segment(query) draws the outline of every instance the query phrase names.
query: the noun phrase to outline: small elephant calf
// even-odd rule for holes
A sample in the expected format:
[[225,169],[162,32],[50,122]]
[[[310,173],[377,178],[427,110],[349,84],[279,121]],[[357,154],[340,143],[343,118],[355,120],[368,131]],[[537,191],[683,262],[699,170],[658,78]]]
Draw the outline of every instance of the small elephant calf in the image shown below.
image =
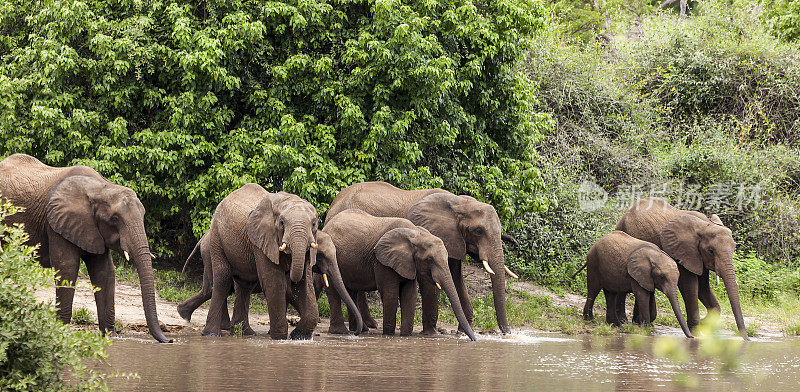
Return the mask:
[[634,321],[638,323],[650,323],[655,320],[657,310],[655,302],[654,290],[659,289],[667,296],[684,334],[689,338],[693,337],[686,323],[677,298],[677,287],[679,272],[676,262],[654,244],[637,239],[621,231],[614,231],[599,239],[590,249],[583,267],[587,267],[587,299],[583,312],[585,320],[593,320],[593,307],[595,299],[602,289],[606,298],[607,310],[606,322],[618,326],[624,319],[624,300],[627,293],[633,292],[637,310],[634,315]]

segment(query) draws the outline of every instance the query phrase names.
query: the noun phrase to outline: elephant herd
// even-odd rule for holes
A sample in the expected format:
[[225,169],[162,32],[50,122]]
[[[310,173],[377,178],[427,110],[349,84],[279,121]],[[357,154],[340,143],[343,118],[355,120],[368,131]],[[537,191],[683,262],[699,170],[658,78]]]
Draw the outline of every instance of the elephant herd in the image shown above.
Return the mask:
[[[517,276],[505,266],[503,241],[518,245],[513,237],[503,233],[498,215],[491,205],[441,189],[403,190],[383,182],[363,182],[344,188],[332,201],[322,229],[316,208],[303,198],[285,192],[271,193],[256,184],[247,184],[229,194],[217,206],[210,225],[185,262],[199,255],[204,267],[202,289],[177,307],[178,313],[188,321],[196,308],[211,299],[203,335],[220,335],[224,329],[240,328],[243,334],[254,334],[247,318],[251,294],[262,292],[266,298],[270,321],[269,335],[275,339],[309,339],[320,320],[316,301],[324,289],[331,308],[330,334],[360,333],[378,326],[369,312],[365,293],[378,290],[383,306],[383,334],[395,334],[397,310],[400,306],[400,335],[412,334],[418,291],[421,297],[423,334],[436,334],[440,290],[448,297],[461,331],[474,341],[473,310],[461,270],[467,254],[480,261],[491,279],[498,328],[504,333],[511,332],[506,318],[505,275]],[[23,210],[6,218],[6,224],[23,223],[31,245],[39,245],[40,265],[56,269],[60,283],[56,289],[57,313],[64,323],[71,321],[74,286],[82,259],[95,291],[99,329],[104,333],[113,330],[115,275],[110,249],[119,253],[134,264],[139,275],[144,312],[151,335],[160,342],[169,342],[160,328],[156,312],[152,260],[144,225],[145,208],[131,189],[112,183],[87,166],[51,167],[30,156],[16,153],[0,162],[0,196]],[[720,306],[709,286],[709,271],[715,271],[724,281],[739,330],[744,330],[732,260],[734,245],[730,230],[724,227],[717,216],[679,210],[658,199],[644,199],[634,204],[622,217],[616,231],[601,238],[590,250],[585,264],[589,294],[583,316],[591,318],[594,299],[602,288],[606,297],[608,322],[615,324],[625,321],[625,294],[633,292],[636,299],[633,321],[651,323],[657,316],[653,293],[657,288],[666,294],[686,335],[699,320],[697,300],[711,310]],[[289,334],[286,312],[290,304],[299,312],[300,320]],[[679,290],[685,301],[688,321],[684,320],[676,297]],[[228,313],[227,297],[234,292],[233,316]],[[348,309],[349,323],[346,327],[341,309],[342,301]]]

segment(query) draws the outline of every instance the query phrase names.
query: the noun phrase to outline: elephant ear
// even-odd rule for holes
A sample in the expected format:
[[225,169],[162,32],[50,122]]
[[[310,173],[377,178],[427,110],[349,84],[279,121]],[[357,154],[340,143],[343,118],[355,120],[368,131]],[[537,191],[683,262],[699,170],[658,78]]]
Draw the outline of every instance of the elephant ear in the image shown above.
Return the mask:
[[103,254],[106,250],[105,242],[97,226],[94,214],[95,210],[89,195],[89,189],[103,185],[98,180],[87,176],[71,176],[57,183],[48,194],[46,208],[46,214],[49,225],[54,231],[83,250],[93,254]]
[[669,222],[661,231],[660,236],[662,247],[667,254],[674,259],[682,266],[691,272],[697,275],[702,275],[703,271],[703,263],[700,256],[699,247],[700,236],[698,228],[704,225],[709,224],[699,218],[690,214],[685,214]]
[[408,219],[414,224],[425,228],[444,242],[450,258],[462,260],[466,257],[466,243],[459,227],[459,208],[467,201],[459,196],[449,193],[436,193],[425,197],[411,207],[408,214]]
[[246,230],[248,237],[252,244],[261,250],[267,257],[271,261],[276,264],[280,264],[279,253],[279,247],[277,238],[276,217],[270,196],[265,196],[260,202],[257,207],[250,212],[246,224]]
[[412,230],[407,228],[395,228],[385,233],[379,240],[373,249],[377,260],[382,264],[393,269],[404,278],[411,280],[416,278],[416,266],[414,260],[412,244],[409,239],[417,234]]
[[712,222],[718,225],[723,226],[725,226],[724,225],[720,218],[717,214],[712,214],[709,218],[711,221]]
[[649,255],[649,250],[647,245],[636,250],[630,254],[627,260],[627,269],[628,273],[641,287],[650,292],[655,291],[654,282],[652,276],[652,267]]

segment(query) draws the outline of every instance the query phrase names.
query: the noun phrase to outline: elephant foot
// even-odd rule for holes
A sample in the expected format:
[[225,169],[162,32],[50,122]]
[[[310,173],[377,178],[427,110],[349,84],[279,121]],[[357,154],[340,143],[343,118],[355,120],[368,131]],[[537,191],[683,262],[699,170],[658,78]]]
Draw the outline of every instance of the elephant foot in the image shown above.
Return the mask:
[[511,334],[511,330],[509,326],[505,325],[499,327],[501,331],[502,334],[506,335]]
[[185,303],[182,303],[177,306],[177,310],[179,314],[185,321],[190,322],[193,311],[193,310],[188,307]]
[[230,321],[223,321],[221,324],[221,329],[224,330],[232,330],[232,323],[231,325]]
[[308,340],[312,338],[313,332],[314,331],[304,331],[297,328],[296,328],[291,332],[290,337],[290,339],[295,340]]
[[374,329],[378,327],[376,320],[370,316],[369,316],[363,319],[363,321],[364,328],[363,332],[368,332],[368,328],[372,328]]
[[421,334],[425,336],[433,336],[438,335],[441,333],[434,327],[427,327],[429,328],[424,328]]
[[331,324],[329,327],[328,332],[332,334],[341,334],[346,335],[350,333],[349,329],[343,325],[336,325]]
[[214,331],[206,330],[204,329],[201,333],[202,336],[219,337],[221,336],[221,332],[219,331]]

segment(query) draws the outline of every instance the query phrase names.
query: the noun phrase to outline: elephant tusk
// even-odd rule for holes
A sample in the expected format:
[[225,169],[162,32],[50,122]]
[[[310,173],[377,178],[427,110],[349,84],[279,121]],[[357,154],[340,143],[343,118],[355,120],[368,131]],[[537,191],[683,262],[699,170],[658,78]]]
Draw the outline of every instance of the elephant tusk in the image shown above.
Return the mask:
[[130,259],[129,255],[127,251],[123,251],[124,258],[128,261],[130,261]]
[[324,282],[324,283],[326,287],[330,287],[329,282],[327,276],[328,275],[324,273],[322,274]]
[[515,279],[519,279],[519,276],[514,273],[506,266],[504,266],[506,273],[513,277]]
[[318,244],[315,242],[313,242],[309,245],[313,248],[316,249],[318,248]]
[[287,245],[286,243],[281,243],[283,244],[279,247],[279,251],[284,251],[286,249]]
[[716,275],[717,286],[718,285],[720,284],[720,279],[719,275]]
[[482,260],[483,265],[486,270],[489,274],[494,275],[495,273],[490,267],[487,261],[486,260]]
[[441,290],[442,290],[442,288],[438,282],[435,282],[437,287]]

